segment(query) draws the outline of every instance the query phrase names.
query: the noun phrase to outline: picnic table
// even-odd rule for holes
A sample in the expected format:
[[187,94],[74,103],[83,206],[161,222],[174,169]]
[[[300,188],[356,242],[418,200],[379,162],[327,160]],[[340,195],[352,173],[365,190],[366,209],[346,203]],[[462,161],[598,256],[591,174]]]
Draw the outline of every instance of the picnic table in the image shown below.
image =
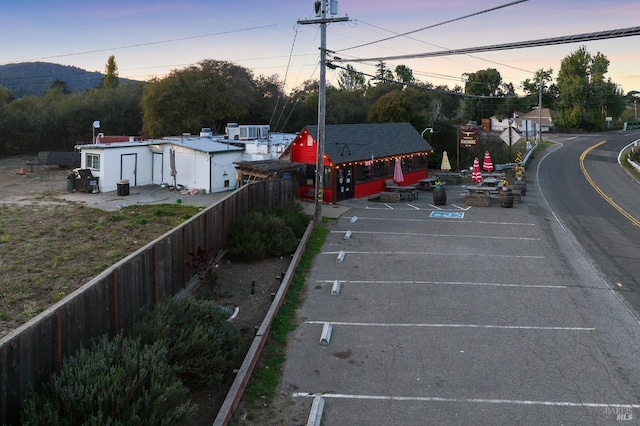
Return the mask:
[[422,190],[429,191],[434,189],[435,183],[439,180],[436,178],[426,178],[418,181],[418,188]]
[[440,180],[449,179],[455,179],[456,184],[460,184],[462,178],[462,174],[457,172],[436,172],[435,174],[436,178]]
[[415,198],[418,198],[418,187],[411,185],[404,186],[396,185],[385,185],[385,191],[396,192],[403,194],[407,194],[410,202]]
[[494,186],[483,185],[479,186],[475,186],[471,185],[464,188],[470,194],[476,193],[480,193],[488,195],[490,195],[493,193],[497,193],[498,188]]
[[501,180],[493,177],[486,177],[481,183],[481,185],[484,186],[497,187],[499,182],[501,182]]

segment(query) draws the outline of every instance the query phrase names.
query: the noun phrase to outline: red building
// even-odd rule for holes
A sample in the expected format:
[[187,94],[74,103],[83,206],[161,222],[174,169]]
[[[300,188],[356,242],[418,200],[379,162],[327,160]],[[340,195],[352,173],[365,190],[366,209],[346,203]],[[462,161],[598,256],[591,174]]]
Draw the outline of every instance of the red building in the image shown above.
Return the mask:
[[[401,161],[404,178],[403,185],[409,185],[427,177],[427,155],[433,152],[433,148],[415,129],[410,123],[375,123],[367,124],[325,125],[324,186],[324,202],[332,203],[351,198],[360,198],[384,191],[384,181],[393,178],[396,158]],[[317,155],[317,125],[305,127],[290,145],[281,158],[304,164],[300,177],[300,198],[307,198],[314,193],[315,187]]]

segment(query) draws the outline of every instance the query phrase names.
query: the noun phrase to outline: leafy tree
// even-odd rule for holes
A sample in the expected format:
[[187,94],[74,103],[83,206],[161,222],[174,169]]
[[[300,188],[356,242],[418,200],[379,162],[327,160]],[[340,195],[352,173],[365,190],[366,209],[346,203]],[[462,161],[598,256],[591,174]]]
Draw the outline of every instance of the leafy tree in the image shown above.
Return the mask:
[[68,87],[68,83],[65,81],[58,79],[56,79],[51,85],[49,91],[54,91],[58,90],[59,91],[63,94],[70,94],[71,92]]
[[542,107],[551,108],[555,102],[555,96],[557,93],[557,86],[552,84],[553,78],[552,79],[553,69],[549,68],[548,70],[540,69],[536,71],[533,79],[527,79],[521,82],[521,86],[525,93],[525,97],[528,104],[526,109],[531,109],[535,106],[538,106],[540,96],[541,84],[542,86]]
[[257,100],[258,87],[251,71],[243,67],[225,61],[205,60],[195,66],[191,66],[183,70],[174,70],[167,78],[153,80],[145,89],[142,100],[143,116],[143,132],[155,138],[188,131],[196,133],[204,126],[221,130],[227,122],[251,121],[262,114],[267,116],[260,108],[265,106]]
[[415,79],[413,75],[413,71],[408,67],[404,65],[398,65],[395,69],[395,74],[397,79],[405,84],[414,83]]
[[105,73],[103,81],[104,88],[109,89],[113,89],[117,87],[119,83],[118,70],[117,64],[115,60],[115,55],[110,55],[105,66]]
[[338,85],[341,90],[353,92],[363,93],[367,89],[366,80],[362,73],[357,72],[352,65],[347,65],[345,70],[340,71],[338,78]]
[[505,94],[502,88],[502,77],[496,69],[491,68],[484,70],[480,70],[474,73],[466,73],[462,76],[466,78],[465,93],[472,95],[481,96],[479,97],[467,97],[464,102],[463,109],[463,114],[466,119],[480,122],[483,117],[489,117],[495,114],[497,107],[502,101],[496,98]]
[[599,52],[595,55],[591,55],[583,45],[578,50],[562,60],[557,82],[559,90],[558,109],[556,116],[556,121],[559,126],[567,128],[583,128],[589,130],[601,130],[604,126],[606,116],[612,116],[619,117],[624,110],[624,99],[621,92],[613,82],[604,76],[608,72],[609,60]]
[[386,63],[384,61],[380,60],[376,66],[376,77],[382,81],[387,80],[393,80],[394,77],[392,71],[388,68]]

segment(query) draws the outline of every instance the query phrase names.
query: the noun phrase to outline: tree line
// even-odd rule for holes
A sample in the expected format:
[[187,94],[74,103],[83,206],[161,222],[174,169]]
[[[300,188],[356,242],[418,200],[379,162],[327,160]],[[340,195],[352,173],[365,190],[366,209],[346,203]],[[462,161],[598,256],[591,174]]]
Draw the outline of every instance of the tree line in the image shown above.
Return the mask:
[[[278,76],[255,76],[251,70],[229,62],[209,59],[148,82],[119,83],[116,59],[111,55],[106,63],[103,81],[96,87],[80,92],[70,92],[65,82],[57,80],[44,94],[16,99],[8,89],[0,86],[0,156],[36,153],[40,151],[72,151],[77,144],[91,142],[93,131],[92,122],[100,120],[100,132],[111,135],[143,135],[156,138],[187,132],[197,134],[204,126],[222,134],[227,123],[269,124],[275,132],[297,132],[306,125],[317,123],[318,81],[310,79],[286,94]],[[582,47],[563,60],[555,82],[552,69],[536,71],[534,77],[520,83],[524,96],[517,96],[513,83],[504,82],[499,72],[492,68],[464,74],[464,87],[436,86],[416,79],[411,69],[403,65],[391,69],[382,60],[377,66],[376,75],[367,76],[349,65],[338,70],[337,86],[326,85],[326,124],[379,122],[409,122],[421,133],[428,128],[440,130],[425,135],[437,151],[455,143],[454,126],[495,116],[506,119],[516,112],[527,112],[539,106],[556,110],[556,125],[563,129],[603,130],[606,117],[612,117],[615,124],[631,119],[637,91],[624,95],[619,87],[606,76],[610,61],[600,53],[592,55]]]

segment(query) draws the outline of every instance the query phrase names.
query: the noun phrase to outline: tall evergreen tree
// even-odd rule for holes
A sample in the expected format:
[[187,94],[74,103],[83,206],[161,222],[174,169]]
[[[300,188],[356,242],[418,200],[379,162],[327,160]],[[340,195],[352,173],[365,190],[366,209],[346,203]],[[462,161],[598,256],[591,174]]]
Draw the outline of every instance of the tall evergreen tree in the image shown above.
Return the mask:
[[105,73],[103,81],[104,88],[109,89],[113,89],[118,87],[119,82],[118,69],[117,64],[115,60],[115,55],[110,55],[105,66]]

